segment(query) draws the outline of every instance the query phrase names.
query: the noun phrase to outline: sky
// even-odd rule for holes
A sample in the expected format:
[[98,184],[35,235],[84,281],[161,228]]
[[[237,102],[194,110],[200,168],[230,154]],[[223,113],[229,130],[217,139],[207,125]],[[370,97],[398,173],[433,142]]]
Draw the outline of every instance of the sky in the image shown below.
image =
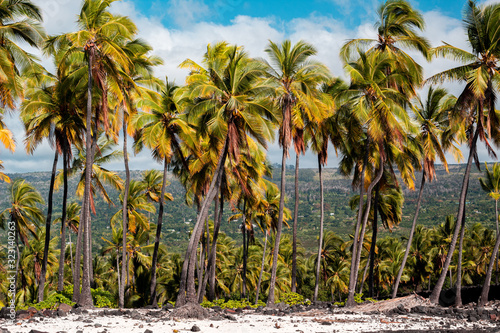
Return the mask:
[[[111,11],[115,14],[130,16],[139,28],[139,35],[154,47],[154,53],[164,59],[164,64],[156,69],[156,75],[162,78],[166,76],[178,84],[183,84],[187,71],[177,67],[186,58],[200,62],[207,44],[223,40],[243,46],[252,57],[266,57],[264,51],[269,41],[278,42],[288,38],[293,42],[304,40],[314,45],[318,51],[316,59],[327,65],[335,76],[346,78],[338,55],[341,46],[347,41],[354,38],[377,38],[374,25],[377,21],[376,11],[381,2],[370,0],[344,0],[278,1],[274,0],[260,1],[228,0],[123,0],[112,3]],[[412,6],[421,11],[426,23],[426,29],[422,34],[429,40],[432,46],[438,46],[444,42],[469,50],[461,19],[465,1],[428,0],[412,1]],[[13,132],[17,143],[16,153],[12,154],[1,147],[0,157],[7,173],[41,171],[50,171],[54,155],[48,144],[42,144],[32,156],[27,156],[23,145],[24,133],[22,125],[15,114],[5,120],[8,126]],[[76,19],[82,4],[81,0],[31,0],[42,9],[45,29],[49,35],[56,35],[77,30]],[[424,76],[427,77],[457,65],[449,60],[437,59],[428,64],[420,55],[410,53],[424,67]],[[130,158],[131,169],[161,168],[150,157],[149,153],[145,152]],[[281,163],[281,151],[275,142],[270,145],[268,155],[272,163]],[[301,159],[301,167],[315,168],[318,160],[310,154]],[[331,148],[327,167],[336,167],[339,161]],[[459,94],[462,86],[457,83],[444,85],[454,94]],[[44,59],[37,50],[30,50],[42,58],[42,63],[48,68],[52,68],[50,59]],[[482,146],[479,151],[480,161],[491,161]],[[114,170],[123,169],[122,162],[110,163],[107,168]],[[294,164],[295,157],[292,153],[287,164]],[[457,162],[450,155],[448,163]]]

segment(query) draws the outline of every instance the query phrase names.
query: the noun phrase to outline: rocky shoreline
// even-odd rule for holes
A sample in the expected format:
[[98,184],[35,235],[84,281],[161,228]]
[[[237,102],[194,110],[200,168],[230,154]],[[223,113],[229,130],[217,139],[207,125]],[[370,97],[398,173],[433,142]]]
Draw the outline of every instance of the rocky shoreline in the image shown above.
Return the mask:
[[291,306],[281,303],[272,308],[223,309],[219,307],[204,309],[197,305],[190,305],[174,310],[170,304],[162,309],[145,308],[141,309],[89,309],[73,308],[62,303],[57,309],[39,311],[32,309],[17,311],[15,321],[11,321],[5,308],[0,311],[0,333],[89,333],[135,332],[139,333],[182,332],[207,332],[240,333],[265,331],[266,333],[277,332],[403,332],[407,333],[418,332],[500,332],[500,302],[489,302],[485,308],[475,308],[472,304],[459,308],[432,306],[426,300],[416,295],[397,299],[364,304],[348,309],[338,307],[330,303],[317,302],[307,306],[299,305]]

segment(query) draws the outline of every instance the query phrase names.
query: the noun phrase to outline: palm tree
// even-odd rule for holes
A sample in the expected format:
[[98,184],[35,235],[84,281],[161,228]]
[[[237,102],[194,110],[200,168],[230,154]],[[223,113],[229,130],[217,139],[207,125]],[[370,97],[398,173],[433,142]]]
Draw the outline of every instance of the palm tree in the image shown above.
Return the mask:
[[477,140],[479,139],[485,143],[490,154],[495,155],[488,141],[498,132],[499,121],[495,109],[495,98],[496,94],[495,83],[499,76],[498,67],[498,62],[500,58],[500,46],[497,42],[500,37],[500,22],[498,18],[500,7],[497,3],[478,7],[474,1],[469,1],[463,19],[468,36],[468,40],[472,49],[472,53],[447,44],[436,48],[433,54],[447,57],[464,62],[464,65],[439,73],[427,80],[431,82],[437,82],[445,80],[457,80],[466,82],[466,87],[458,98],[455,110],[459,120],[466,132],[469,148],[469,155],[462,185],[457,216],[457,221],[448,253],[442,272],[435,286],[430,298],[432,303],[437,303],[443,286],[444,282],[455,248],[457,239],[464,220],[465,205],[472,161],[474,159],[479,167],[479,162],[477,158]]
[[395,70],[390,71],[386,68],[394,68],[394,60],[384,53],[377,52],[367,53],[360,52],[358,61],[346,64],[345,68],[351,77],[351,87],[343,93],[348,95],[351,101],[354,115],[362,126],[363,140],[363,157],[357,151],[355,158],[362,161],[359,184],[360,184],[360,198],[363,198],[363,192],[365,184],[365,173],[373,172],[367,191],[367,203],[365,211],[363,200],[359,200],[358,220],[356,224],[348,298],[346,305],[351,307],[355,304],[354,295],[360,259],[362,242],[358,241],[363,239],[371,206],[372,190],[382,178],[384,169],[384,164],[390,161],[398,166],[405,181],[412,187],[413,167],[407,165],[410,158],[403,159],[407,134],[411,127],[408,115],[402,105],[407,101],[407,97],[398,90],[390,87],[394,83],[399,86],[399,81],[406,82],[404,75]]
[[268,48],[264,51],[270,56],[271,64],[266,64],[268,74],[276,87],[276,94],[275,101],[281,110],[281,118],[279,136],[279,143],[282,148],[282,165],[280,187],[281,195],[277,229],[274,247],[270,289],[267,304],[270,306],[275,304],[275,289],[279,247],[281,236],[283,220],[283,213],[285,206],[285,188],[286,160],[288,156],[292,138],[292,112],[298,106],[309,112],[309,118],[313,121],[321,120],[322,116],[314,102],[314,90],[320,83],[329,80],[329,70],[322,64],[310,61],[310,57],[316,54],[315,48],[311,45],[301,41],[292,46],[291,40],[286,40],[280,45],[270,42]]
[[150,291],[150,301],[152,305],[157,305],[156,288],[156,266],[157,264],[164,210],[165,191],[167,184],[167,173],[172,159],[176,156],[180,162],[187,166],[181,148],[183,138],[193,134],[184,117],[179,114],[174,98],[174,93],[178,87],[167,79],[160,86],[160,95],[155,98],[143,99],[139,105],[152,111],[140,114],[135,121],[136,128],[140,128],[140,140],[139,145],[144,145],[151,149],[154,158],[158,161],[163,163],[163,175],[160,193],[158,197],[159,208],[154,251],[152,261],[152,267]]
[[416,211],[413,220],[404,257],[393,287],[392,298],[396,298],[398,288],[411,247],[422,198],[423,190],[426,180],[432,181],[435,177],[435,170],[434,163],[437,156],[448,171],[447,162],[445,156],[446,147],[455,147],[450,144],[452,137],[449,136],[450,128],[448,115],[456,101],[454,97],[447,94],[446,90],[441,88],[435,89],[430,85],[427,95],[427,100],[424,105],[420,98],[417,98],[413,111],[415,119],[420,126],[420,132],[414,140],[421,143],[421,149],[423,159],[421,163],[422,171],[422,176],[420,188],[416,206]]
[[43,200],[39,192],[30,184],[21,179],[16,179],[11,185],[9,191],[10,208],[6,208],[1,214],[3,216],[8,215],[11,221],[15,223],[16,253],[16,284],[17,282],[20,258],[19,237],[24,245],[29,245],[28,235],[31,234],[35,237],[37,237],[36,229],[43,220],[43,215],[41,210],[38,205],[43,205]]
[[402,49],[400,47],[402,46],[407,49],[418,51],[427,58],[429,53],[430,45],[426,39],[418,35],[418,30],[423,31],[425,24],[423,17],[419,12],[412,8],[411,4],[405,0],[388,0],[381,4],[377,12],[378,16],[378,20],[375,25],[378,34],[376,39],[354,39],[347,42],[342,48],[340,54],[342,59],[346,62],[351,61],[351,57],[358,50],[363,50],[369,47],[368,52],[382,52],[389,58],[394,60],[393,67],[385,69],[388,75],[392,70],[396,70],[408,76],[408,84],[401,85],[401,82],[397,83],[393,81],[386,82],[388,85],[398,89],[411,97],[415,94],[415,86],[419,86],[423,79],[421,66]]
[[0,83],[0,107],[14,110],[16,99],[24,97],[23,89],[20,78],[20,74],[27,70],[38,66],[35,62],[35,58],[16,43],[18,42],[25,43],[32,47],[39,47],[46,36],[44,31],[41,25],[42,19],[40,8],[30,0],[5,0],[0,2]]
[[268,139],[273,137],[272,127],[275,119],[266,92],[269,88],[260,78],[264,69],[261,63],[249,58],[241,47],[229,46],[225,43],[220,43],[213,46],[208,45],[204,60],[205,68],[190,60],[186,60],[181,66],[191,68],[191,74],[187,80],[189,84],[182,93],[183,97],[193,102],[188,111],[188,116],[202,129],[218,139],[223,143],[209,189],[202,204],[186,253],[176,306],[181,306],[188,302],[196,302],[194,277],[196,257],[196,248],[202,233],[204,223],[208,215],[208,210],[216,195],[220,186],[225,163],[227,157],[237,165],[240,159],[240,147],[246,147],[247,135],[255,138],[265,148]]
[[[101,113],[104,124],[107,128],[107,80],[112,79],[114,74],[120,72],[118,68],[128,69],[131,65],[131,60],[123,49],[124,41],[130,40],[137,30],[136,26],[126,17],[112,15],[108,10],[110,5],[117,0],[85,0],[78,18],[78,23],[81,29],[80,31],[66,34],[49,39],[47,43],[48,48],[64,44],[69,40],[72,45],[67,54],[84,51],[87,62],[88,79],[87,84],[86,137],[86,161],[85,186],[82,205],[83,211],[82,230],[84,234],[83,243],[84,266],[83,270],[81,296],[79,292],[79,288],[75,287],[74,299],[82,306],[92,306],[92,298],[90,292],[90,226],[91,171],[93,163],[92,142],[92,124],[93,88],[94,80],[101,93],[100,107],[96,109],[94,136],[97,131],[97,126],[100,120],[99,113]],[[78,281],[74,281],[76,286],[80,285],[78,276]]]
[[[44,70],[36,69],[28,73],[26,100],[22,103],[21,116],[24,122],[26,131],[26,149],[28,153],[32,154],[38,145],[44,138],[48,139],[50,145],[54,147],[55,153],[48,194],[48,206],[46,219],[45,248],[45,255],[48,256],[48,246],[50,239],[50,229],[52,221],[53,193],[59,155],[63,153],[64,177],[67,177],[68,160],[71,155],[71,143],[80,142],[82,124],[77,104],[75,92],[67,81],[67,72],[58,71],[57,75],[52,75]],[[59,278],[58,288],[62,291],[63,281],[64,251],[61,251]],[[67,189],[67,179],[64,188],[62,215],[64,220],[66,213]],[[42,263],[40,284],[44,284],[45,280],[47,263],[45,258]],[[43,301],[43,287],[38,294],[38,302]],[[53,56],[56,66],[62,52]],[[62,236],[66,232],[64,223],[62,229]],[[78,59],[72,58],[76,65]],[[61,237],[61,242],[65,241]]]
[[[127,148],[128,134],[135,136],[136,130],[131,122],[134,115],[137,114],[137,102],[141,97],[149,92],[146,87],[155,85],[156,81],[152,74],[152,67],[161,64],[161,60],[156,57],[151,57],[147,55],[153,48],[143,41],[137,39],[132,41],[128,41],[124,46],[124,50],[134,65],[128,68],[118,80],[119,85],[115,92],[118,106],[122,111],[122,119],[121,128],[123,132],[123,151],[125,171],[125,180],[124,197],[122,210],[123,230],[123,255],[125,255],[125,247],[128,220],[127,211],[127,201],[130,183],[130,177],[129,162]],[[124,303],[124,275],[122,275],[121,288],[119,290],[119,307],[123,307]],[[125,271],[125,260],[122,263],[122,271]],[[118,121],[115,127],[119,127]],[[119,131],[119,128],[114,129]]]

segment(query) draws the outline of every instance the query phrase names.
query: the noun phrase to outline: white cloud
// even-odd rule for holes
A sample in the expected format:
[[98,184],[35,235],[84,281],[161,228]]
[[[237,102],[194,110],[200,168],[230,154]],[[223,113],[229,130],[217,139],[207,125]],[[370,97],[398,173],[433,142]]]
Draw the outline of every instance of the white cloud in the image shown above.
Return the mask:
[[[342,65],[338,55],[340,48],[345,41],[354,38],[376,38],[376,32],[373,26],[375,4],[371,1],[369,8],[359,9],[366,12],[371,22],[364,22],[352,29],[348,29],[340,22],[328,17],[323,13],[317,13],[309,17],[278,23],[273,17],[259,17],[237,16],[227,25],[213,23],[201,20],[216,14],[208,12],[204,17],[198,12],[205,7],[203,0],[174,1],[173,13],[169,13],[177,22],[181,28],[169,29],[162,24],[161,14],[151,17],[146,17],[136,8],[132,0],[115,2],[112,8],[113,12],[131,17],[140,30],[140,36],[148,41],[154,48],[154,53],[162,57],[166,63],[155,72],[160,77],[167,75],[179,84],[183,84],[187,71],[178,68],[179,63],[188,58],[200,62],[208,44],[223,40],[244,46],[252,57],[265,57],[264,50],[270,40],[278,43],[287,37],[293,41],[304,40],[314,45],[318,49],[317,59],[327,65],[335,76],[344,76]],[[423,13],[427,26],[424,34],[434,46],[441,45],[442,41],[468,50],[467,40],[461,21],[444,15],[437,11]],[[67,0],[34,0],[43,10],[46,28],[49,34],[57,34],[76,30],[75,20],[81,5],[81,1]],[[41,147],[33,157],[26,158],[22,147],[23,131],[19,121],[8,120],[8,124],[14,131],[19,146],[15,155],[11,156],[3,150],[1,152],[7,172],[31,170],[50,170],[53,155],[48,145]],[[426,77],[457,65],[448,60],[438,59],[428,64],[420,55],[411,53],[424,68]],[[143,169],[159,166],[149,158],[149,154],[144,153],[131,159],[132,168]],[[279,163],[281,159],[281,151],[276,143],[269,146],[270,161]],[[302,167],[317,167],[316,158],[311,154],[301,160]],[[458,94],[463,87],[459,84],[450,84],[445,84],[453,93]],[[338,161],[331,149],[328,167],[337,167]],[[480,149],[481,160],[489,160],[485,154],[484,149]],[[110,165],[110,168],[121,168],[121,163]],[[189,5],[192,13],[183,13]],[[355,1],[356,8],[363,8]]]

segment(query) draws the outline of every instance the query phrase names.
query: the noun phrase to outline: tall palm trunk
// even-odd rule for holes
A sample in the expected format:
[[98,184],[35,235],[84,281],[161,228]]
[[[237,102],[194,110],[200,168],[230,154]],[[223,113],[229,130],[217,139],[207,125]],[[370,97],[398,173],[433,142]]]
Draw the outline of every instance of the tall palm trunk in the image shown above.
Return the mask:
[[478,302],[478,307],[482,307],[488,302],[488,298],[490,287],[491,280],[494,264],[496,260],[499,251],[500,243],[500,234],[497,234],[497,236],[494,248],[489,263],[487,272],[483,286],[480,298]]
[[[128,199],[130,183],[130,174],[127,147],[127,124],[125,112],[124,111],[123,120],[123,151],[125,171],[125,185],[123,197],[122,214],[122,258],[126,258],[127,254],[127,243],[128,221]],[[119,291],[119,302],[118,306],[123,309],[125,300],[125,276],[124,272],[127,272],[126,267],[126,260],[122,260],[122,270],[121,283]]]
[[[383,175],[384,167],[381,159],[378,173],[374,180],[372,181],[367,190],[367,200],[366,209],[364,210],[361,228],[359,239],[356,245],[357,245],[356,255],[354,259],[354,265],[351,266],[351,270],[353,289],[349,288],[348,298],[346,302],[346,307],[351,307],[355,305],[354,295],[358,274],[363,244],[364,236],[371,206],[371,201],[372,193],[374,186],[378,184]],[[350,283],[351,286],[351,280]]]
[[[465,231],[465,222],[466,220],[465,215],[465,211],[464,211],[462,219],[461,223],[461,229],[459,243],[458,253],[457,272],[457,280],[455,288],[456,292],[455,303],[455,307],[459,307],[462,306],[462,299],[461,295],[462,283],[462,258],[463,246]],[[465,210],[466,206],[464,206],[464,210]],[[450,279],[451,281],[451,277],[450,275]]]
[[244,203],[243,216],[242,230],[243,238],[243,259],[242,286],[242,290],[241,297],[242,299],[246,298],[246,287],[247,259],[247,237],[246,216],[246,199]]
[[[208,300],[212,302],[215,298],[216,271],[216,259],[217,241],[221,223],[223,213],[224,203],[224,199],[222,191],[220,194],[219,207],[219,211],[214,228],[213,235],[207,268],[207,271],[209,271],[208,281],[209,283]],[[203,298],[203,292],[206,288],[203,288],[200,297],[199,301],[201,302]],[[205,276],[204,281],[205,286],[207,283],[207,279]]]
[[[198,302],[201,303],[206,293],[206,288],[211,272],[212,265],[211,258],[213,241],[210,245],[210,239],[208,239],[206,243],[207,247],[206,251],[207,253],[207,261],[205,269],[205,273],[203,277],[202,283],[199,283],[198,296]],[[214,217],[213,221],[214,225],[214,234],[212,240],[216,239],[215,238],[215,232],[217,223],[219,216],[219,199],[217,195],[214,201]],[[208,220],[206,227],[209,231],[209,225]],[[209,234],[207,231],[208,237],[209,238]]]
[[257,283],[256,293],[255,304],[258,304],[259,297],[262,279],[265,262],[266,253],[268,234],[269,230],[266,230],[265,233],[264,246],[260,272],[259,274],[258,285]]
[[161,235],[161,231],[163,218],[164,206],[164,199],[167,179],[168,167],[167,159],[165,157],[164,164],[163,179],[160,196],[159,203],[159,210],[158,217],[156,234],[155,239],[154,250],[152,260],[151,284],[150,287],[150,304],[157,307],[156,290],[156,268],[157,264],[159,247]]
[[417,203],[416,210],[409,236],[404,257],[395,282],[393,288],[391,299],[396,297],[399,285],[403,272],[405,266],[409,255],[415,230],[422,199],[424,186],[425,185],[426,177],[425,168],[422,173],[422,178]]
[[[68,185],[67,175],[68,157],[66,147],[64,147],[63,150],[63,201],[62,206],[61,229],[61,247],[58,276],[58,290],[59,292],[63,291],[64,287],[64,266],[65,260],[66,238],[66,223],[67,207]],[[71,251],[70,254],[72,256]]]
[[453,254],[460,229],[461,224],[458,222],[462,220],[464,211],[464,207],[466,202],[467,191],[470,174],[471,170],[472,162],[476,153],[476,148],[479,132],[477,128],[476,129],[471,143],[468,161],[462,184],[462,188],[460,196],[458,212],[457,221],[452,239],[450,245],[448,253],[440,276],[431,294],[430,298],[430,302],[436,304],[438,303],[440,294],[443,287],[444,283]]
[[317,301],[318,297],[319,285],[320,272],[322,252],[323,235],[324,213],[324,194],[323,187],[322,168],[320,155],[318,155],[318,169],[319,173],[320,191],[320,231],[318,243],[318,254],[316,268],[316,276],[314,294],[314,301]]
[[43,258],[41,270],[39,286],[38,291],[38,302],[42,302],[44,297],[44,289],[46,277],[47,263],[48,259],[48,255],[50,240],[50,235],[52,219],[53,197],[54,188],[55,176],[57,169],[58,157],[59,155],[56,147],[51,177],[48,198],[48,204],[46,220],[45,233],[45,238]]
[[[75,259],[74,268],[72,272],[73,274],[73,296],[72,301],[77,302],[80,296],[80,278],[82,247],[83,236],[84,216],[83,208],[81,209],[80,218],[80,222],[78,226],[76,246],[75,249]],[[82,202],[82,208],[84,207],[86,199],[84,195]]]
[[267,306],[274,306],[275,302],[275,289],[277,269],[278,258],[280,241],[281,237],[283,220],[284,209],[285,203],[284,204],[286,185],[286,170],[287,148],[283,146],[282,159],[281,172],[280,195],[280,200],[278,220],[273,253],[273,258],[269,291]]
[[298,219],[299,197],[299,179],[298,181],[299,173],[299,159],[300,154],[296,151],[295,175],[295,196],[294,201],[295,199],[294,214],[293,230],[292,247],[292,272],[291,291],[296,293],[296,288],[297,282],[296,284],[297,264],[297,237]]
[[[88,80],[87,103],[86,126],[86,163],[85,180],[83,207],[83,224],[82,228],[83,238],[83,268],[81,294],[78,296],[77,304],[82,307],[89,307],[93,306],[90,290],[90,270],[89,266],[90,260],[90,250],[88,238],[88,234],[90,229],[90,200],[91,192],[90,192],[92,165],[92,132],[91,128],[92,108],[92,69],[95,50],[93,44],[89,45],[88,56]],[[74,286],[77,288],[80,286],[76,285]]]
[[372,227],[372,236],[369,257],[369,297],[373,298],[374,294],[374,274],[375,252],[377,240],[378,228],[378,219],[379,197],[379,189],[380,187],[378,183],[376,187],[376,192],[373,212],[374,212]]
[[[496,232],[497,238],[499,235],[499,223],[498,218],[499,220],[498,205],[498,200],[495,200],[495,214],[496,228]],[[495,258],[498,260],[495,260],[496,270],[496,283],[498,286],[499,282],[499,273],[498,258]]]
[[116,252],[116,258],[117,276],[117,280],[119,291],[121,287],[121,280],[119,260],[119,249],[117,249]]
[[351,300],[348,296],[346,303],[347,306],[352,306],[355,304],[354,300],[355,286],[356,288],[357,272],[355,276],[355,272],[354,267],[357,255],[358,241],[358,237],[361,224],[362,220],[362,215],[364,203],[364,187],[365,175],[366,167],[368,163],[368,140],[367,140],[364,147],[364,152],[365,152],[362,169],[360,176],[360,197],[358,209],[358,214],[355,229],[352,248],[351,265],[350,275],[349,282],[348,291],[348,295],[353,295]]
[[209,207],[215,196],[219,191],[226,158],[227,159],[229,138],[226,137],[214,174],[211,184],[201,208],[187,248],[182,269],[178,295],[176,301],[176,307],[182,306],[189,302],[194,303],[197,301],[196,296],[194,279],[196,256],[196,251],[197,245],[200,239],[203,228],[203,223],[207,217]]

